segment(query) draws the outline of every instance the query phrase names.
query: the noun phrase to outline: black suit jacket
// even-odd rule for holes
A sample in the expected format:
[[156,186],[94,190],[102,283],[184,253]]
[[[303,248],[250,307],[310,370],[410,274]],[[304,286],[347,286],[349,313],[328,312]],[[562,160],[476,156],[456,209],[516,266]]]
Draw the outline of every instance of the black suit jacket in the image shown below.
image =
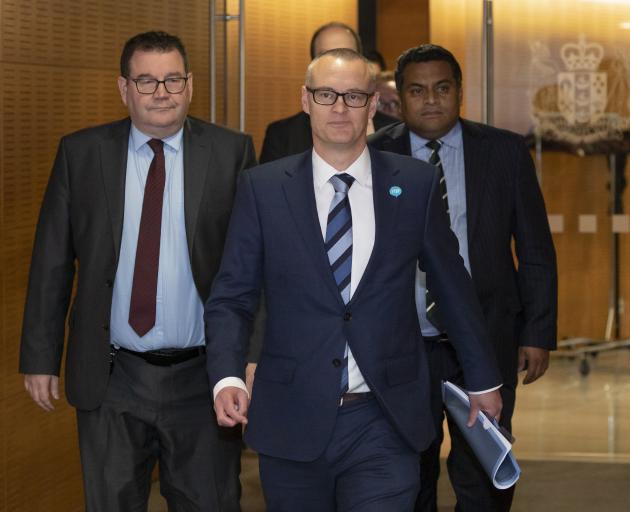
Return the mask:
[[[76,293],[68,319],[69,328],[66,367],[66,392],[69,402],[78,408],[89,410],[100,406],[108,383],[110,342],[109,327],[113,287],[122,236],[128,142],[131,123],[129,118],[113,123],[80,131],[62,138],[42,205],[35,239],[23,325],[19,371],[30,374],[59,374],[64,344],[65,322],[76,272],[77,276]],[[251,137],[188,117],[184,127],[184,199],[186,233],[193,276],[201,301],[206,300],[219,265],[239,172],[256,163]]]
[[[309,116],[305,112],[302,111],[290,117],[276,121],[268,125],[263,143],[262,150],[260,156],[260,164],[288,156],[301,153],[313,147],[312,135]],[[387,115],[377,111],[373,119],[375,131],[399,121],[395,118]]]
[[[523,138],[515,133],[462,119],[465,169],[468,245],[472,278],[486,319],[487,327],[497,355],[505,383],[515,383],[516,378],[518,346],[532,346],[551,349],[556,347],[557,321],[557,282],[556,259],[543,199],[536,177],[534,165]],[[411,155],[409,131],[403,122],[380,130],[367,139],[372,147],[401,154]],[[518,266],[513,260],[512,241],[514,245]]]

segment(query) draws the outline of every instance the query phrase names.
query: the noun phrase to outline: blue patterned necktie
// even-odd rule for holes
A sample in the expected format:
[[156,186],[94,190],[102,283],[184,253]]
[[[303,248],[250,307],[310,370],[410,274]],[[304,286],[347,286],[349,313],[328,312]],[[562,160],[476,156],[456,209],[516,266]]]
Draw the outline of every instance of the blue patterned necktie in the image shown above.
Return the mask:
[[[439,176],[439,184],[440,192],[448,215],[449,213],[449,207],[445,176],[439,153],[442,144],[436,140],[431,140],[425,145],[432,150],[429,160],[429,163],[437,167]],[[443,333],[445,330],[439,315],[439,310],[433,295],[427,287],[425,296],[426,302],[426,314],[427,318],[436,329]]]
[[[329,180],[334,187],[335,193],[329,209],[326,232],[325,246],[331,268],[341,296],[345,305],[350,301],[352,258],[352,219],[348,193],[350,187],[354,181],[353,177],[348,174],[344,173],[332,176]],[[346,342],[341,381],[341,392],[342,396],[348,389],[348,346]]]

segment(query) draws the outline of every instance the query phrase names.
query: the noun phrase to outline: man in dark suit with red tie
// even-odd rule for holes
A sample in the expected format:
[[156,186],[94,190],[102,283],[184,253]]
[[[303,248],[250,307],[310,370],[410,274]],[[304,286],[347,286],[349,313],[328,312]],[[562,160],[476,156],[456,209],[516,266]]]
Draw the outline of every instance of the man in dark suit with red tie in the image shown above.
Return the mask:
[[[448,208],[451,226],[459,241],[460,253],[472,278],[501,371],[503,384],[500,390],[504,405],[500,424],[511,431],[518,371],[527,368],[524,384],[531,383],[543,375],[548,365],[550,351],[556,347],[557,287],[556,260],[542,196],[531,157],[522,137],[514,133],[465,120],[459,116],[463,93],[461,69],[453,55],[443,47],[428,44],[406,50],[399,58],[395,75],[401,101],[403,122],[383,129],[370,137],[369,144],[374,148],[415,157],[437,165],[443,177],[442,193]],[[437,484],[440,468],[439,453],[443,435],[442,425],[444,417],[440,382],[447,379],[463,385],[461,369],[464,363],[453,348],[457,336],[449,322],[440,318],[441,304],[430,295],[430,274],[418,273],[416,288],[416,303],[431,372],[432,404],[438,438],[421,457],[421,489],[416,506],[416,511],[433,512],[437,511]],[[458,511],[507,511],[511,505],[513,490],[496,491],[456,426],[447,415],[451,444],[447,465],[456,494]]]
[[61,140],[41,209],[33,252],[21,343],[20,371],[25,374],[25,386],[37,404],[49,412],[59,395],[58,379],[64,347],[65,323],[76,274],[76,292],[69,312],[65,383],[68,400],[76,409],[86,505],[89,512],[122,512],[146,509],[153,467],[159,461],[161,491],[172,510],[239,510],[240,440],[234,433],[217,428],[205,366],[203,307],[219,263],[239,172],[255,163],[251,138],[187,116],[193,90],[193,78],[181,40],[164,32],[148,32],[132,37],[123,48],[118,86],[130,118],[70,134]]

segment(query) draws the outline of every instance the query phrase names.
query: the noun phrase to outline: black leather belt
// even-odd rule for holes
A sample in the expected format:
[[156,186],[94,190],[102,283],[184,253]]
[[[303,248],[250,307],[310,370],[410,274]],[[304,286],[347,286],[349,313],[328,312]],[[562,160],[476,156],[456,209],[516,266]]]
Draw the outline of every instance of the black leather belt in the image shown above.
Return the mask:
[[360,392],[358,393],[346,393],[342,395],[340,401],[339,406],[341,406],[345,403],[354,401],[359,400],[365,400],[370,399],[374,396],[372,392]]
[[450,341],[447,334],[446,333],[442,333],[434,336],[423,336],[424,341],[430,343],[450,343]]
[[193,348],[183,349],[164,349],[141,352],[133,351],[122,347],[117,350],[124,352],[143,359],[150,364],[158,366],[169,366],[181,363],[206,353],[206,346],[198,346]]

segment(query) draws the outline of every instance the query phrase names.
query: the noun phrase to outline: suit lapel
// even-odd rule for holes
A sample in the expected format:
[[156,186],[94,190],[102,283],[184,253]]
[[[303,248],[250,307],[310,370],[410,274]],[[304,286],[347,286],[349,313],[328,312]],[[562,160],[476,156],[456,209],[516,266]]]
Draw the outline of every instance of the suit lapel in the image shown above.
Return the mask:
[[111,224],[115,254],[117,263],[119,255],[121,242],[124,213],[125,185],[130,124],[130,120],[126,119],[112,126],[111,136],[103,140],[100,145],[101,171]]
[[400,201],[389,193],[391,187],[401,184],[396,180],[400,169],[389,167],[378,150],[370,149],[375,227],[375,237],[373,249],[362,277],[353,295],[351,302],[357,299],[365,283],[371,281],[373,272],[378,272],[378,256],[388,245],[390,235],[395,232],[394,228],[396,223]]
[[314,192],[312,161],[312,151],[306,151],[293,169],[288,168],[285,172],[287,177],[284,182],[283,187],[288,206],[298,231],[306,244],[308,253],[311,257],[315,268],[338,301],[343,305],[342,299],[330,267],[321,232]]
[[187,119],[184,125],[183,141],[184,145],[184,200],[186,235],[188,245],[189,255],[192,262],[192,250],[198,214],[205,185],[206,177],[213,174],[207,170],[211,162],[211,154],[215,153],[207,147],[209,143],[199,135],[199,129]]
[[464,152],[465,178],[467,221],[467,229],[469,249],[474,240],[474,235],[481,206],[484,200],[483,196],[488,173],[487,174],[488,144],[482,132],[473,124],[465,120],[461,120],[463,136]]
[[390,139],[383,143],[383,150],[384,150],[404,155],[411,156],[411,145],[408,127],[403,123],[398,124],[394,125],[387,131]]

